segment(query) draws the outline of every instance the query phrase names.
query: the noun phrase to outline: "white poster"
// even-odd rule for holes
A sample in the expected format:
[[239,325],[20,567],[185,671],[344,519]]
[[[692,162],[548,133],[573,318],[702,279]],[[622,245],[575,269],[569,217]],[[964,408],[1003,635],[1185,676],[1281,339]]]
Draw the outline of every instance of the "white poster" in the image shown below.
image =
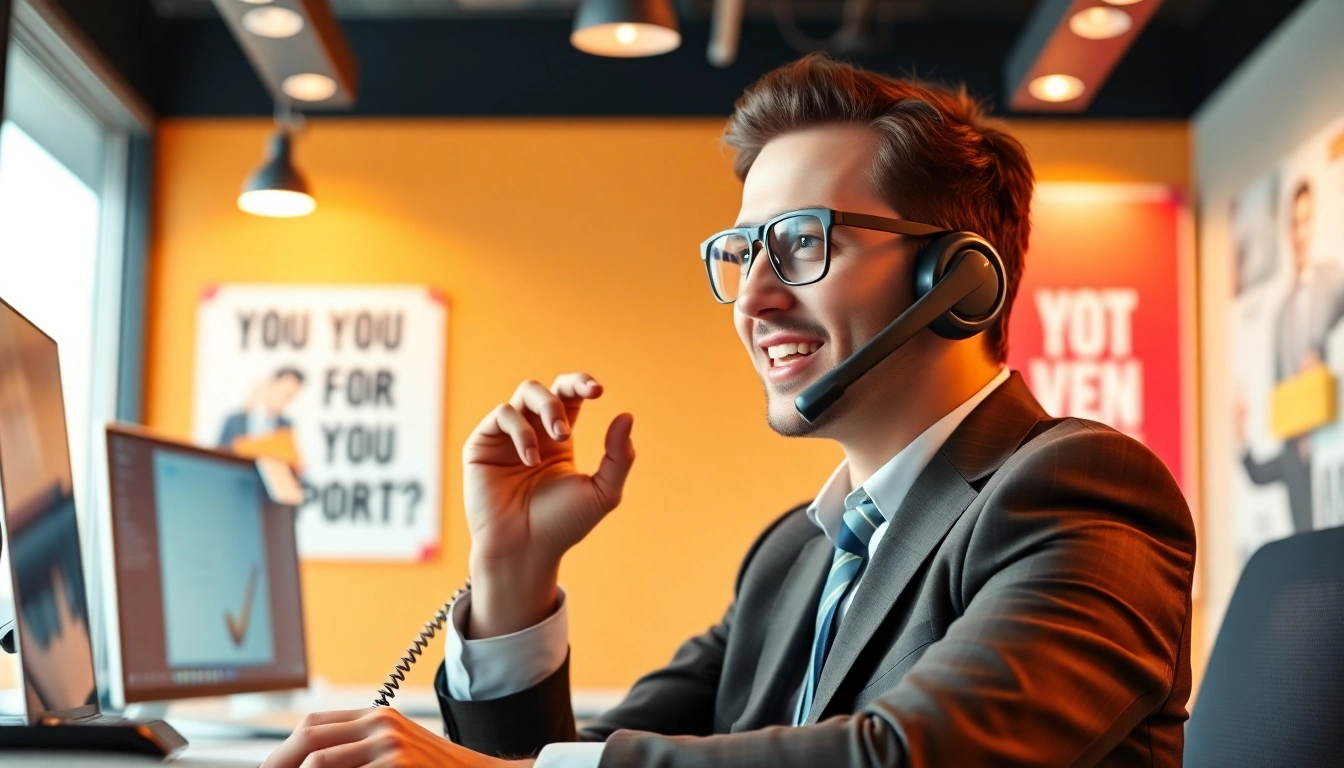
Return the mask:
[[305,497],[297,518],[299,551],[306,559],[422,561],[436,556],[440,542],[442,411],[447,310],[442,297],[421,286],[377,286],[225,285],[204,293],[198,309],[193,428],[195,441],[249,455],[277,456],[292,464],[301,480]]
[[[1235,281],[1230,314],[1232,413],[1236,443],[1229,457],[1234,463],[1233,511],[1239,560],[1243,562],[1265,542],[1318,528],[1344,524],[1344,428],[1338,416],[1290,433],[1274,419],[1274,402],[1290,403],[1300,390],[1288,389],[1308,376],[1318,376],[1325,391],[1334,390],[1334,406],[1317,409],[1327,414],[1344,403],[1344,234],[1344,118],[1324,127],[1234,199],[1230,213]],[[1313,398],[1327,404],[1330,397]]]

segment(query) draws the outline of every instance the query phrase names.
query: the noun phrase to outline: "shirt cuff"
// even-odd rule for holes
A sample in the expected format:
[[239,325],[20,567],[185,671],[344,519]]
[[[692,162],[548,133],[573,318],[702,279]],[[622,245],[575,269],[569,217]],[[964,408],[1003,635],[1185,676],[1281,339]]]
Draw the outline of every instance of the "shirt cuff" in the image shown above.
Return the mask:
[[554,743],[546,746],[540,751],[533,768],[598,768],[606,742],[568,742],[566,743]]
[[565,593],[560,588],[557,598],[557,606],[553,614],[537,625],[508,635],[476,640],[465,639],[471,596],[469,591],[456,601],[451,608],[449,630],[446,634],[445,661],[446,682],[450,696],[459,701],[485,701],[509,696],[537,685],[559,670],[568,654],[568,629]]

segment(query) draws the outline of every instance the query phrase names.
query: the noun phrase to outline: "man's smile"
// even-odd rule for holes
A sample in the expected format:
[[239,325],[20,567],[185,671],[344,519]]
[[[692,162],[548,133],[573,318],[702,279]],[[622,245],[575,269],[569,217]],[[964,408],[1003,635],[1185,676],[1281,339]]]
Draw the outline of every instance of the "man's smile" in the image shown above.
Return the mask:
[[795,334],[780,334],[763,339],[757,344],[764,354],[768,366],[764,374],[768,380],[775,383],[783,383],[799,377],[814,361],[815,353],[822,348],[824,342],[814,337],[808,337]]

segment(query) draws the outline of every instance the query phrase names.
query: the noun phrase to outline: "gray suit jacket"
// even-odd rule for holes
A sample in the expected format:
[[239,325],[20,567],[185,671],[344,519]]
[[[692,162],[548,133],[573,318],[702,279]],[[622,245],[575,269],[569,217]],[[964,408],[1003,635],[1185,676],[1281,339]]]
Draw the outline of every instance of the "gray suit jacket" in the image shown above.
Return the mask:
[[1146,448],[1109,428],[1076,419],[1050,420],[1016,373],[968,416],[918,478],[877,548],[823,667],[808,727],[790,727],[790,702],[803,677],[819,594],[831,562],[832,546],[798,507],[763,532],[743,561],[733,601],[720,622],[682,645],[669,665],[641,679],[622,703],[577,732],[569,700],[568,664],[535,687],[501,699],[464,703],[448,696],[441,667],[436,683],[449,738],[479,751],[508,756],[532,755],[548,742],[575,740],[606,740],[601,766],[792,768],[821,766],[1180,765],[1190,684],[1190,591],[1195,549],[1193,524],[1183,496],[1165,466]]

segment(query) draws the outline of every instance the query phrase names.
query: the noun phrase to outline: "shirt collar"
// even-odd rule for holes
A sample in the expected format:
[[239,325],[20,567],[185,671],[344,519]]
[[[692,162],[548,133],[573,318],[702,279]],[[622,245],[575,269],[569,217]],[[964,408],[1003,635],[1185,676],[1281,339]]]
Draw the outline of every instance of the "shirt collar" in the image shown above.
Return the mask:
[[[968,415],[1010,376],[1010,370],[1005,367],[987,384],[956,408],[934,423],[873,474],[861,487],[873,501],[885,521],[889,522],[919,475],[945,442]],[[830,541],[835,542],[848,497],[856,492],[850,486],[847,462],[841,462],[806,511],[809,519],[824,531]]]

